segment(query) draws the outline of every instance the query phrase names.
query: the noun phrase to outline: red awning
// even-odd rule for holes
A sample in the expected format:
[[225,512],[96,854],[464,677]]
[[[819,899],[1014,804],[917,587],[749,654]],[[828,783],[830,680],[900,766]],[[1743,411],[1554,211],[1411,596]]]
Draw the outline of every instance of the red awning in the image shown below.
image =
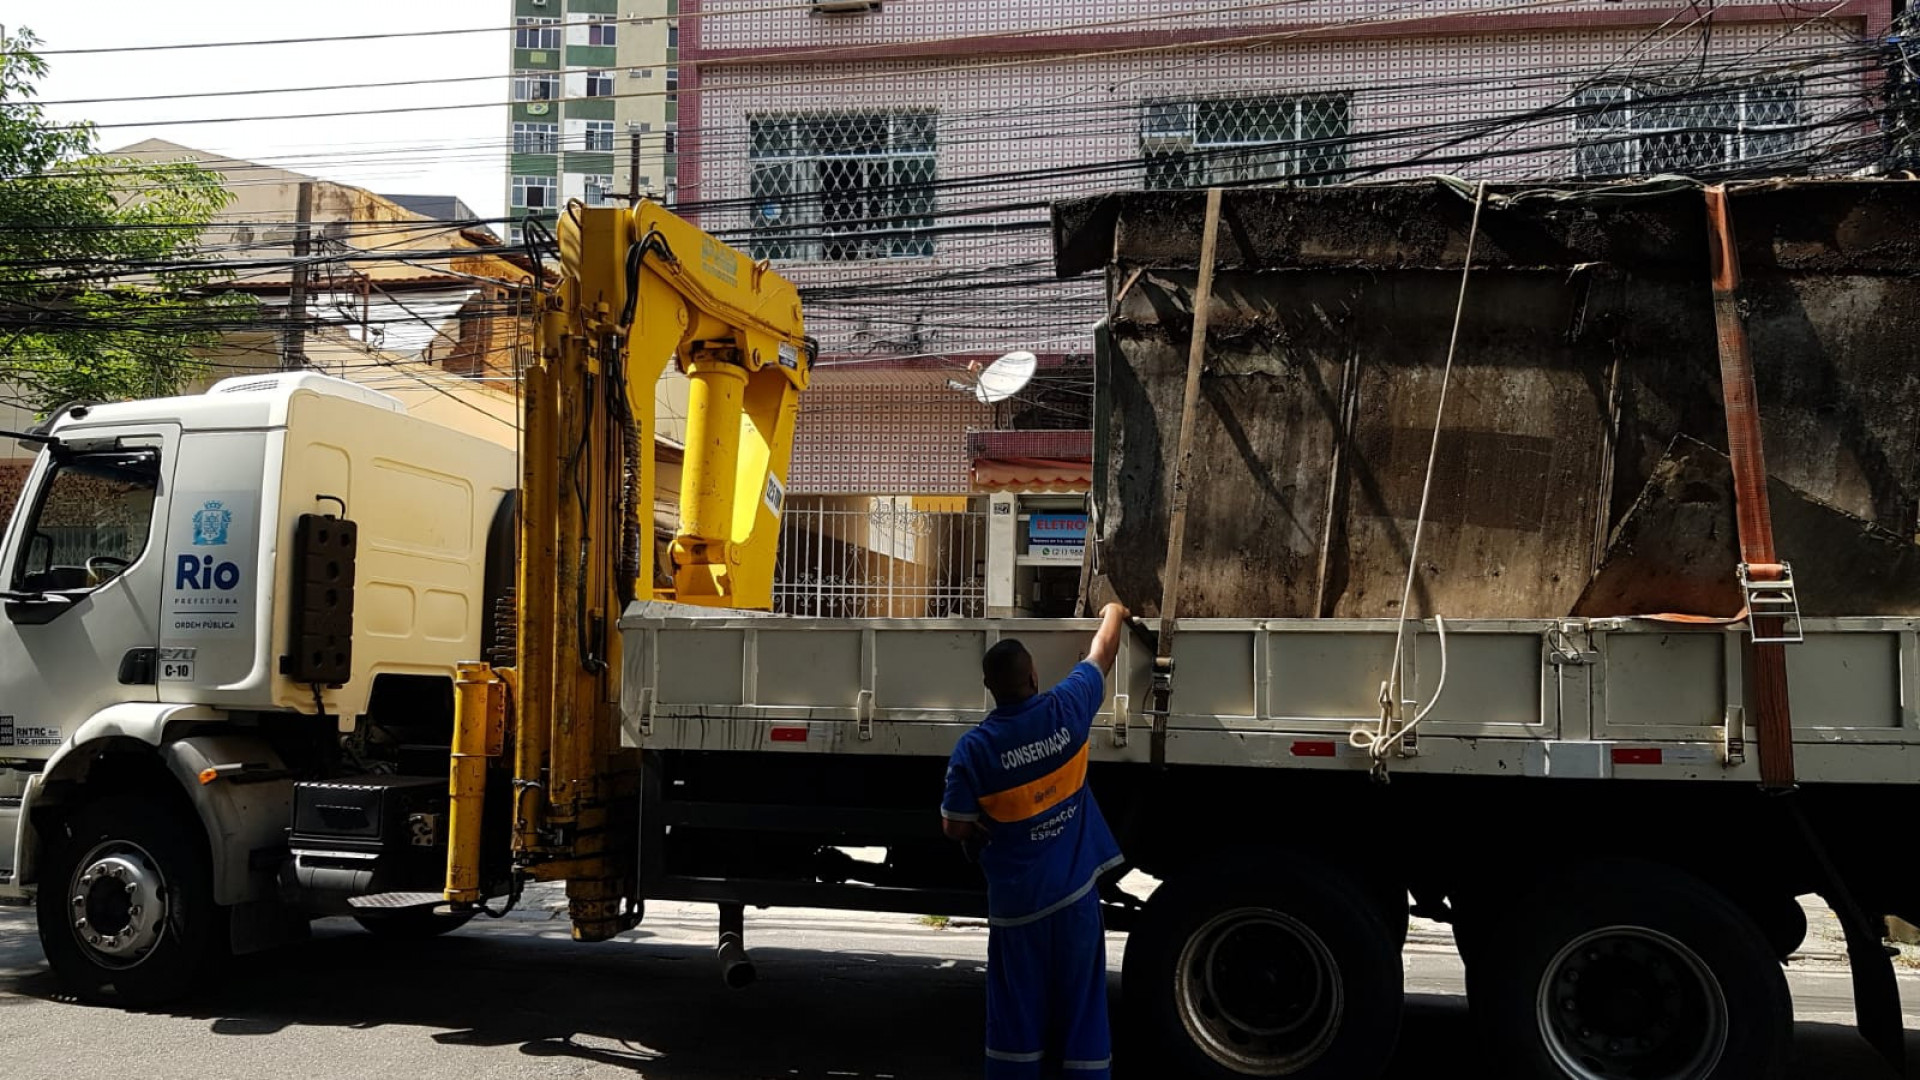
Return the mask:
[[976,491],[1019,490],[1033,489],[1061,492],[1083,492],[1091,487],[1091,463],[1087,461],[1029,458],[976,458],[973,462],[973,486]]

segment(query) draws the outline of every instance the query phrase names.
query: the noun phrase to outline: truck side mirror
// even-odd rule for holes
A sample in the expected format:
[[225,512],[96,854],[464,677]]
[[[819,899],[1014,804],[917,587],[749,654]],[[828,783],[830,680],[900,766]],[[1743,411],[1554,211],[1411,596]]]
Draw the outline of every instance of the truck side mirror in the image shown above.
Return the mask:
[[298,518],[293,539],[293,582],[288,653],[280,658],[280,673],[298,682],[331,686],[343,685],[351,678],[354,594],[358,527],[352,520],[309,513]]

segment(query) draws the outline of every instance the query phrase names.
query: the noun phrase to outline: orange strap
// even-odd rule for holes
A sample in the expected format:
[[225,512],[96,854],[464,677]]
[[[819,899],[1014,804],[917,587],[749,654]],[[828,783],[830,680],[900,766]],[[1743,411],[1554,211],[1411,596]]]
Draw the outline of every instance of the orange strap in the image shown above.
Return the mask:
[[1736,624],[1745,621],[1748,617],[1748,610],[1744,606],[1741,611],[1731,617],[1721,617],[1681,613],[1662,613],[1639,615],[1633,617],[1650,621],[1683,624],[1724,626]]
[[[1749,580],[1774,581],[1785,577],[1774,547],[1766,470],[1751,353],[1739,306],[1740,268],[1725,188],[1715,184],[1704,189],[1713,297],[1729,456],[1732,470],[1737,529],[1742,562],[1747,565]],[[1756,719],[1762,787],[1778,791],[1793,787],[1795,775],[1785,651],[1780,643],[1756,643],[1753,638],[1779,637],[1783,622],[1778,615],[1755,616],[1747,649],[1751,707]]]

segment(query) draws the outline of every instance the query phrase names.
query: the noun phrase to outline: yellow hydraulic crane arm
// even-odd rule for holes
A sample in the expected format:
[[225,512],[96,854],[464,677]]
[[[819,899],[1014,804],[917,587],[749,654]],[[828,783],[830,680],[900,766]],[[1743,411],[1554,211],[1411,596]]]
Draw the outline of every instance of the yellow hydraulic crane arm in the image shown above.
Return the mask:
[[[641,447],[653,445],[655,386],[670,359],[677,356],[690,384],[679,528],[671,550],[673,590],[658,595],[685,603],[748,609],[770,609],[778,524],[791,454],[798,393],[806,388],[812,359],[797,291],[786,279],[652,202],[643,202],[635,209],[577,207],[560,221],[558,236],[570,302],[550,313],[544,331],[546,354],[564,353],[565,340],[606,341],[621,354],[628,412]],[[652,547],[643,543],[636,590],[643,596],[652,594]],[[651,454],[643,455],[640,486],[649,496],[654,489]],[[651,506],[636,507],[636,525],[651,531]]]
[[[522,455],[516,668],[464,665],[458,688],[452,767],[447,901],[477,905],[487,892],[482,821],[489,776],[512,771],[511,844],[515,879],[566,880],[576,938],[606,938],[633,924],[638,904],[632,815],[609,812],[637,789],[639,765],[618,741],[619,613],[636,598],[733,608],[770,609],[779,526],[800,392],[806,387],[813,358],[794,285],[652,201],[630,209],[569,205],[557,227],[563,277],[540,312],[540,357],[522,373],[525,442]],[[690,383],[678,530],[670,549],[671,588],[657,585],[653,536],[656,390],[660,378],[675,357]]]

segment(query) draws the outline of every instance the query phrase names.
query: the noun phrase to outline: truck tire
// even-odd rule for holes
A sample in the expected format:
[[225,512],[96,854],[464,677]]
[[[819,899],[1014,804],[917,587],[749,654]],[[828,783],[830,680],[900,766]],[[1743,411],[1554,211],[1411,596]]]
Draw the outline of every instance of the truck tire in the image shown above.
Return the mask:
[[157,798],[117,797],[84,806],[49,832],[37,903],[38,934],[51,968],[66,989],[83,1000],[138,1007],[160,1004],[183,997],[199,987],[226,955],[226,910],[213,903],[211,871],[199,821]]
[[1199,1078],[1278,1077],[1366,1080],[1385,1071],[1397,1041],[1403,1002],[1403,972],[1395,933],[1366,891],[1335,871],[1289,857],[1278,863],[1216,867],[1170,880],[1152,894],[1125,949],[1121,1002],[1128,1029],[1155,1041],[1149,1053],[1162,1059],[1162,1075]]
[[460,928],[473,918],[473,912],[451,913],[438,913],[430,909],[416,909],[375,916],[355,916],[355,921],[372,935],[396,943],[422,941],[438,937]]
[[1786,1075],[1793,1014],[1786,979],[1772,944],[1749,917],[1720,893],[1689,875],[1651,864],[1620,862],[1593,866],[1567,876],[1510,910],[1497,945],[1474,950],[1482,969],[1472,973],[1473,1012],[1487,1039],[1483,1044],[1505,1053],[1511,1075],[1528,1080],[1590,1080],[1628,1076],[1648,1080],[1775,1080]]

